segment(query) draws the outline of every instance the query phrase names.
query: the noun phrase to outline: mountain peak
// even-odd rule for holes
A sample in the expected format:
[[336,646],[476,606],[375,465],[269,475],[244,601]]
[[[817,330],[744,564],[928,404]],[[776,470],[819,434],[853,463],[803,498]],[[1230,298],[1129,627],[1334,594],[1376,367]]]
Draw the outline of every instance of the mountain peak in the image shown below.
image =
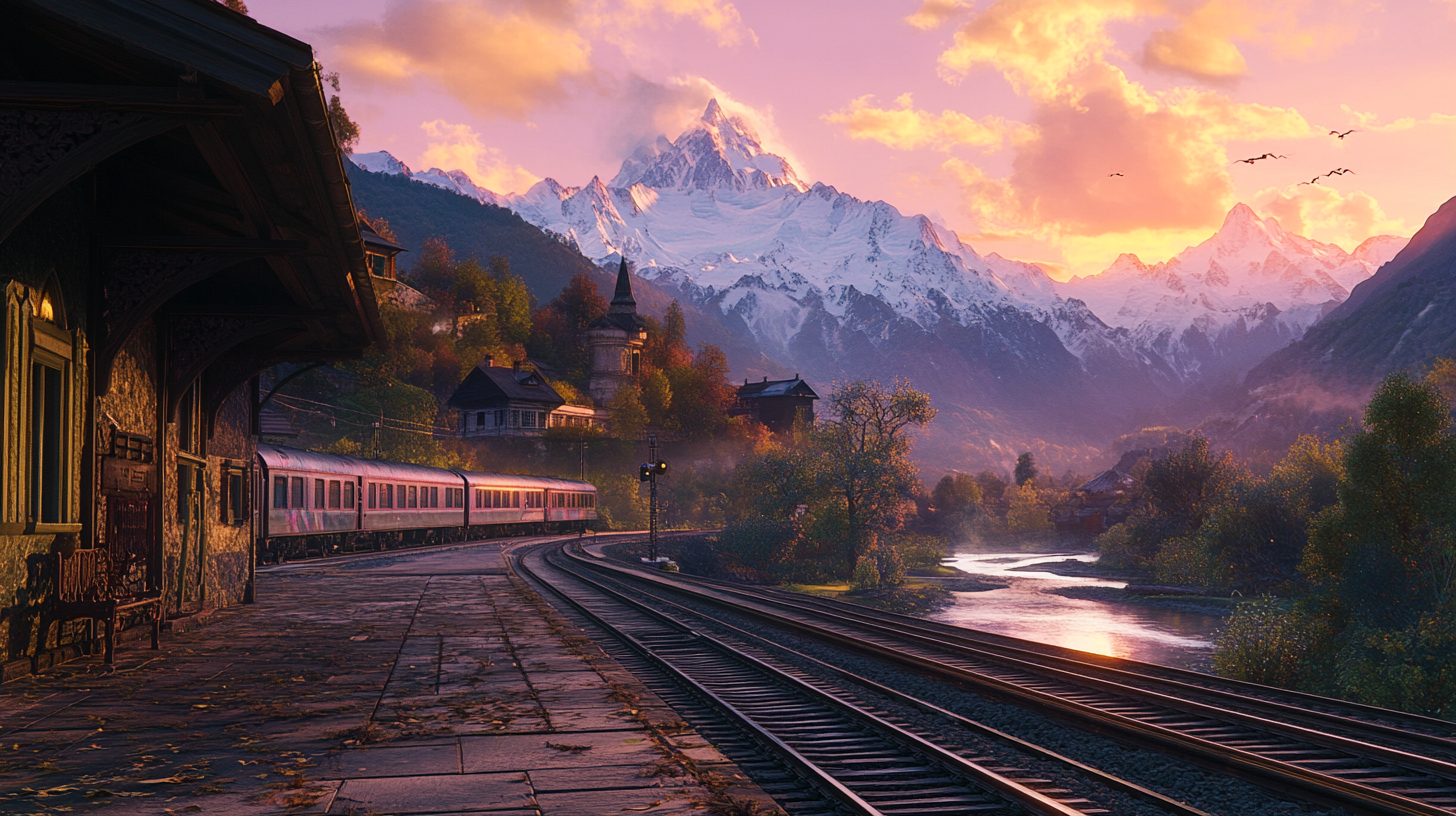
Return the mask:
[[700,117],[702,121],[715,125],[725,121],[727,117],[716,99],[711,97],[702,116]]
[[620,171],[610,184],[612,188],[626,189],[637,183],[656,189],[705,190],[724,188],[740,191],[788,186],[802,192],[808,189],[783,158],[765,151],[758,135],[743,117],[729,114],[714,97],[708,103],[701,117],[671,142],[661,135],[654,143],[641,145],[623,163]]

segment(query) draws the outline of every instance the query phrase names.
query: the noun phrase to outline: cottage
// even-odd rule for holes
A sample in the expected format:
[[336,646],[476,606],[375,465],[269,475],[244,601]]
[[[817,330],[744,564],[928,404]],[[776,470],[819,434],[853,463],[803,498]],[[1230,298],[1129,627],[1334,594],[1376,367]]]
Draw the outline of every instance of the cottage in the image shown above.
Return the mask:
[[797,421],[814,422],[814,401],[819,398],[807,382],[797,375],[791,379],[771,381],[765,376],[760,383],[750,383],[745,378],[744,385],[737,390],[737,403],[732,410],[734,414],[754,418],[776,433],[790,432]]
[[483,363],[470,372],[449,399],[448,405],[459,412],[459,436],[465,438],[515,436],[538,436],[549,427],[588,427],[601,424],[602,419],[598,411],[590,407],[568,405],[538,370],[518,363],[508,366],[497,366],[488,354]]
[[1116,469],[1109,469],[1071,491],[1076,502],[1068,518],[1058,520],[1058,526],[1066,532],[1076,531],[1092,535],[1099,535],[1112,525],[1125,519],[1127,514],[1127,501],[1135,481],[1131,476]]
[[215,3],[187,0],[11,0],[0,12],[0,141],[9,147],[0,168],[0,280],[5,299],[0,482],[0,680],[94,650],[98,632],[87,619],[70,620],[57,579],[67,574],[66,590],[126,601],[137,617],[175,620],[246,600],[252,593],[256,375],[276,363],[354,358],[382,333],[355,213],[312,48]]

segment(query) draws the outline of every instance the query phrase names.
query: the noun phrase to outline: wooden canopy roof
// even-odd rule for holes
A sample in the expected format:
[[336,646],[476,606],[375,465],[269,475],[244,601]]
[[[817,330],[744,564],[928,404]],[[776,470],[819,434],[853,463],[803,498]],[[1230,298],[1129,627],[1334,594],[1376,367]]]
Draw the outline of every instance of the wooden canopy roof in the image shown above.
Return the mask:
[[340,151],[328,120],[326,99],[311,47],[208,0],[9,0],[0,7],[0,140],[10,154],[0,165],[0,243],[45,200],[80,180],[92,185],[97,292],[89,320],[98,394],[109,388],[112,363],[129,338],[154,319],[164,333],[165,387],[171,409],[187,386],[202,377],[204,400],[212,412],[240,382],[279,362],[350,358],[384,337]]

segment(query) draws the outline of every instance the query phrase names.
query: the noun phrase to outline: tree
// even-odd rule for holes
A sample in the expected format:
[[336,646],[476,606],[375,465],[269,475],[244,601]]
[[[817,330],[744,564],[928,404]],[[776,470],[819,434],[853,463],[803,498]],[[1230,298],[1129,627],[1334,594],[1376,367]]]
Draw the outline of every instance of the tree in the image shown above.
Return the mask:
[[452,288],[456,266],[454,253],[443,238],[436,236],[431,236],[424,241],[420,249],[420,253],[410,273],[410,280],[416,287],[430,295],[448,298],[448,294]]
[[668,378],[660,371],[653,371],[644,381],[642,389],[642,401],[647,413],[649,423],[657,427],[666,427],[669,420],[669,410],[672,406],[673,396]]
[[945,474],[937,483],[932,492],[932,503],[938,512],[944,514],[956,514],[974,510],[981,503],[982,493],[980,484],[969,474]]
[[505,342],[523,346],[529,339],[532,329],[532,297],[525,281],[511,272],[508,259],[500,255],[490,257],[489,266],[494,287],[494,298],[496,306],[496,318],[502,338]]
[[1433,386],[1443,394],[1449,403],[1456,404],[1456,360],[1441,358],[1434,361],[1430,370],[1425,377],[1425,382]]
[[[340,90],[340,81],[338,72],[322,73],[321,78],[331,86],[335,92],[329,99],[327,111],[329,121],[333,129],[336,141],[340,149],[347,153],[352,153],[360,137],[360,128],[349,116],[345,110],[338,94]],[[241,7],[234,7],[234,10],[246,14],[246,7],[241,0],[228,0],[229,7],[234,3]]]
[[1450,403],[1434,385],[1418,383],[1402,372],[1388,376],[1365,409],[1364,429],[1347,439],[1344,476],[1338,484],[1338,503],[1316,519],[1302,568],[1316,586],[1316,598],[1321,608],[1342,622],[1398,630],[1418,625],[1425,615],[1456,613],[1456,438],[1451,435]]
[[1111,565],[1144,568],[1152,565],[1162,547],[1170,541],[1182,539],[1197,530],[1228,488],[1229,482],[1241,474],[1229,454],[1215,459],[1205,438],[1196,435],[1182,450],[1151,462],[1142,483],[1143,506],[1133,512],[1127,520],[1109,530],[1097,541],[1105,562]]
[[857,381],[836,388],[829,398],[830,418],[823,423],[818,438],[825,464],[824,473],[828,483],[844,504],[849,562],[853,564],[876,544],[880,533],[897,525],[900,511],[916,485],[915,469],[909,460],[909,429],[926,425],[937,414],[926,393],[912,389],[906,380],[896,379],[893,391],[876,382]]
[[1038,474],[1038,470],[1035,466],[1033,457],[1030,452],[1024,452],[1018,456],[1014,473],[1014,483],[1019,486],[1024,485],[1028,482],[1034,481]]
[[1054,528],[1049,516],[1048,507],[1041,501],[1039,493],[1034,484],[1026,483],[1007,490],[1011,500],[1006,517],[1007,530],[1015,533],[1030,534],[1051,532]]
[[612,435],[619,439],[631,442],[635,441],[649,420],[641,400],[639,388],[634,384],[628,383],[619,387],[609,404]]

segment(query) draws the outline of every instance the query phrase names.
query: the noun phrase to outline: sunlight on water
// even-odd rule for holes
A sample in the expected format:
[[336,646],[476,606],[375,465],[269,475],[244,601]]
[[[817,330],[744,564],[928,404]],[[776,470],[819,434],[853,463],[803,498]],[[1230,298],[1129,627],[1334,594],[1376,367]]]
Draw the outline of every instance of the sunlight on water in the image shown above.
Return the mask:
[[1212,641],[1222,621],[1217,616],[1145,606],[1135,606],[1064,597],[1048,591],[1064,587],[1122,587],[1125,583],[1094,578],[1061,576],[1050,572],[1016,569],[1037,564],[1072,559],[1094,563],[1097,555],[1056,553],[981,553],[956,555],[946,563],[984,580],[1012,584],[1008,588],[988,591],[955,593],[957,604],[935,615],[935,620],[1098,654],[1129,658],[1183,668],[1207,670]]

